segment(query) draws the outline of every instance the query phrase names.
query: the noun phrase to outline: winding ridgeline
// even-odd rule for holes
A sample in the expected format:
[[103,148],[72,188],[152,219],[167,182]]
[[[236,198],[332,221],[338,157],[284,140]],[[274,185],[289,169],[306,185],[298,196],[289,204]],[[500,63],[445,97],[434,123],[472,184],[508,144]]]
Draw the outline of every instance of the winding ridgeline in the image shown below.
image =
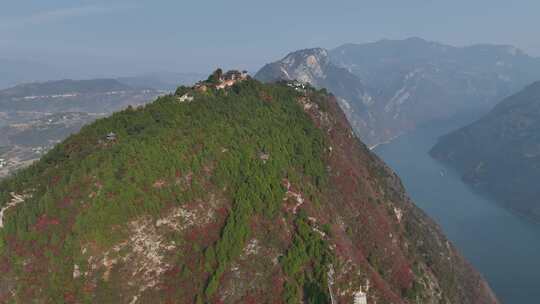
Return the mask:
[[346,44],[330,50],[320,48],[299,50],[291,53],[279,60],[268,64],[259,70],[255,77],[262,81],[272,81],[277,79],[305,81],[318,88],[326,88],[336,95],[338,101],[344,110],[353,128],[363,142],[370,146],[386,142],[433,121],[443,121],[463,113],[478,112],[485,113],[504,97],[516,92],[526,85],[540,78],[540,59],[530,56],[514,47],[502,45],[476,45],[464,47],[456,47],[416,38],[410,38],[403,40],[382,40],[377,42],[361,44]]
[[498,303],[488,285],[445,238],[436,224],[415,206],[406,195],[398,177],[357,139],[334,97],[325,92],[297,83],[263,84],[239,72],[222,73],[218,71],[194,87],[179,87],[175,94],[161,97],[151,104],[122,111],[87,126],[58,145],[35,164],[0,183],[0,302],[37,303]]

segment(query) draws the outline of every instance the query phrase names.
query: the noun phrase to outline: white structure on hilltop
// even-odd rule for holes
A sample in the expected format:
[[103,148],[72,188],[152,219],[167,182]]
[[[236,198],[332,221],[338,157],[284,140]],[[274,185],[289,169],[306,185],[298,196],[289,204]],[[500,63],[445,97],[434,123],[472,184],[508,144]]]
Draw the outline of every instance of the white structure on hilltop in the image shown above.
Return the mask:
[[106,139],[109,141],[115,141],[117,139],[117,135],[113,132],[111,132],[107,134]]
[[190,102],[194,100],[194,97],[192,96],[188,93],[185,94],[178,98],[178,101],[181,102]]
[[361,291],[358,291],[354,293],[353,303],[356,304],[367,304],[367,294]]
[[287,87],[288,86],[295,89],[296,91],[300,92],[304,92],[308,87],[309,86],[305,83],[295,80],[294,81],[287,83]]

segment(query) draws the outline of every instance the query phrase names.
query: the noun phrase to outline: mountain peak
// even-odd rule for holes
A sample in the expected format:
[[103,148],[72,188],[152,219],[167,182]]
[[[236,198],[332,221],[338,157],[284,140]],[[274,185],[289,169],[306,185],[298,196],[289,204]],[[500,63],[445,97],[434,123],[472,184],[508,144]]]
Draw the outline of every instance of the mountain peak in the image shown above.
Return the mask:
[[291,61],[300,59],[307,60],[307,58],[309,58],[313,57],[318,60],[328,60],[328,52],[326,49],[320,48],[311,48],[307,49],[304,49],[292,52],[287,55],[282,61],[282,62],[287,63]]
[[0,301],[77,303],[87,301],[102,303],[273,303],[279,302],[338,303],[497,303],[488,286],[446,239],[437,226],[412,204],[396,175],[359,142],[335,99],[324,91],[293,84],[264,84],[251,79],[234,83],[234,89],[218,88],[231,74],[218,70],[201,84],[210,86],[206,91],[181,86],[182,96],[189,93],[183,103],[178,95],[167,95],[144,107],[131,108],[95,122],[56,146],[36,164],[0,184]]
[[[314,76],[321,77],[323,76],[323,70],[325,66],[329,64],[329,59],[328,50],[321,48],[313,48],[309,49],[305,49],[297,51],[290,53],[284,58],[279,62],[283,67],[287,69],[292,69],[303,70],[314,75]],[[306,75],[308,77],[298,77],[304,79],[296,79],[298,80],[308,82],[310,77]]]
[[357,129],[358,133],[365,142],[372,145],[389,140],[413,129],[417,126],[431,120],[443,117],[450,117],[456,113],[474,109],[492,107],[497,99],[523,87],[527,83],[540,78],[540,60],[522,55],[522,51],[510,46],[482,45],[463,47],[457,47],[423,39],[418,37],[411,37],[400,40],[384,40],[361,44],[345,44],[328,51],[319,48],[299,50],[288,54],[285,58],[267,65],[254,76],[262,81],[272,81],[278,79],[295,79],[312,84],[317,87],[325,87],[339,98]]
[[287,80],[296,80],[314,85],[319,86],[321,82],[326,76],[326,70],[330,62],[328,51],[322,48],[313,48],[309,49],[304,49],[290,53],[280,60],[276,62],[267,65],[258,72],[255,77],[260,80],[264,81]]
[[428,41],[422,38],[415,36],[411,36],[413,37],[409,37],[403,40],[406,40],[404,41],[414,42],[427,43]]

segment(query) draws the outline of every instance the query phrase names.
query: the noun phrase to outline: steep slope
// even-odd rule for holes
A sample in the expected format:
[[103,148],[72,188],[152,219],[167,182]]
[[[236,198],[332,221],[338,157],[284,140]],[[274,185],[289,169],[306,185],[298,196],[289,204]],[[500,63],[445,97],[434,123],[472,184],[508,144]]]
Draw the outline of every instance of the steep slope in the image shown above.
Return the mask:
[[[274,82],[280,80],[296,80],[304,83],[308,83],[318,88],[325,88],[336,94],[340,103],[344,109],[346,114],[354,128],[362,134],[362,139],[366,142],[375,142],[378,134],[367,130],[376,128],[367,125],[374,122],[364,113],[370,112],[368,107],[372,105],[375,101],[359,78],[344,68],[340,68],[330,62],[328,51],[320,48],[302,50],[290,53],[286,57],[279,61],[265,65],[255,76],[256,79],[265,82]],[[359,119],[359,117],[367,117],[364,119]]]
[[369,96],[365,96],[365,88],[361,81],[355,76],[344,69],[338,67],[330,63],[328,52],[323,49],[318,48],[314,49],[308,49],[295,52],[288,55],[281,61],[266,65],[256,74],[255,78],[265,82],[270,82],[280,80],[297,80],[304,83],[309,83],[316,87],[332,89],[335,93],[351,99],[358,99],[369,98]]
[[[527,84],[540,78],[540,59],[530,57],[517,49],[509,46],[482,45],[460,48],[423,40],[417,37],[404,40],[383,40],[378,42],[365,44],[346,44],[329,51],[318,51],[323,55],[326,68],[317,73],[317,67],[310,65],[305,61],[301,66],[288,64],[288,58],[298,53],[303,54],[305,50],[294,53],[271,65],[280,69],[264,68],[255,76],[265,81],[288,73],[291,79],[297,76],[295,72],[299,70],[308,75],[317,74],[319,79],[324,79],[326,83],[316,82],[312,83],[318,87],[325,87],[343,99],[344,110],[348,112],[349,106],[355,113],[347,113],[361,139],[369,145],[374,145],[388,140],[432,120],[445,119],[463,111],[486,111],[503,97],[515,92]],[[343,72],[331,74],[324,72],[330,69],[338,69]],[[343,81],[356,75],[356,82]],[[312,81],[309,77],[303,77],[300,81]]]
[[487,284],[444,237],[437,226],[411,203],[397,177],[356,138],[335,99],[324,92],[290,83],[266,85],[254,80],[226,80],[217,72],[208,81],[191,88],[181,86],[174,95],[162,97],[147,106],[123,111],[89,125],[57,146],[36,164],[0,184],[1,223],[0,234],[0,301],[94,302],[103,303],[193,302],[234,303],[498,303]]
[[522,91],[502,101],[489,113],[479,120],[470,125],[442,137],[437,144],[431,151],[431,155],[448,163],[457,168],[467,182],[479,190],[492,195],[498,200],[514,210],[535,218],[540,218],[540,193],[537,182],[540,177],[540,81],[527,87]]
[[22,168],[26,167],[39,158],[45,153],[68,136],[77,132],[85,125],[97,119],[105,116],[105,114],[97,114],[77,112],[65,112],[52,114],[40,113],[32,113],[31,117],[25,116],[23,121],[16,118],[17,123],[12,123],[0,128],[0,159],[4,160],[4,164],[0,168],[0,179],[4,178]]

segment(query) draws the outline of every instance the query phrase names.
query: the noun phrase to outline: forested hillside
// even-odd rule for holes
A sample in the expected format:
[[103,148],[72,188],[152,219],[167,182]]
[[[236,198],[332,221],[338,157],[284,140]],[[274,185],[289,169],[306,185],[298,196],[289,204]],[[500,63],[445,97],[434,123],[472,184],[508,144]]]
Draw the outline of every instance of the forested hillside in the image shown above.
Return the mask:
[[5,177],[30,164],[38,159],[55,144],[63,140],[69,135],[79,131],[82,126],[102,117],[123,109],[130,105],[135,106],[144,104],[151,101],[163,93],[155,90],[134,88],[112,79],[92,79],[90,80],[64,80],[22,84],[0,91],[0,179]]
[[252,79],[219,72],[194,87],[179,87],[175,94],[161,97],[151,104],[125,110],[86,126],[47,153],[39,162],[0,183],[0,302],[103,303],[336,303],[498,303],[487,284],[443,236],[438,227],[409,201],[398,178],[356,138],[334,98],[325,91],[286,83],[266,85]]

